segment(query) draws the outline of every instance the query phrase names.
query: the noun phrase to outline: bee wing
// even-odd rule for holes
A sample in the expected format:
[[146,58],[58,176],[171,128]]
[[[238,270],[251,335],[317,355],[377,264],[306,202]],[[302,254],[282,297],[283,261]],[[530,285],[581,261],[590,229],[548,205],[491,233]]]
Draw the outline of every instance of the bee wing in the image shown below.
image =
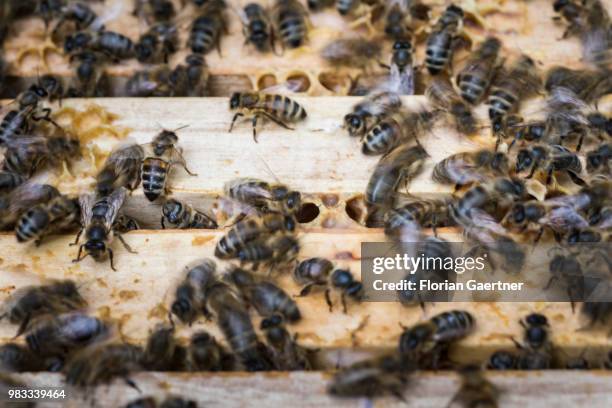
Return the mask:
[[388,86],[390,91],[393,91],[401,95],[414,95],[414,70],[412,66],[406,67],[402,72],[396,64],[392,64],[390,72]]
[[589,226],[588,222],[573,208],[569,206],[561,206],[552,209],[543,217],[537,221],[541,224],[547,225],[557,231],[565,231],[572,228],[585,228]]
[[130,144],[128,145],[124,145],[112,151],[106,161],[105,165],[111,165],[115,167],[120,168],[127,162],[138,161],[142,161],[144,158],[144,148],[142,145],[134,144]]
[[259,92],[271,94],[282,94],[280,95],[294,94],[299,92],[305,88],[307,84],[303,80],[297,79],[288,80],[272,86],[263,89]]
[[507,234],[507,230],[496,221],[494,217],[482,210],[477,208],[470,209],[470,217],[474,225],[476,225],[480,228],[491,232],[496,234],[503,235]]
[[105,217],[105,223],[108,228],[111,229],[117,216],[125,201],[127,195],[126,190],[123,186],[113,191],[107,198],[110,209],[106,212]]
[[612,30],[608,27],[591,30],[584,35],[582,40],[583,48],[583,60],[586,62],[603,69],[609,69],[612,62]]
[[[225,193],[229,196],[229,190],[235,186],[240,184],[244,184],[252,182],[262,181],[254,178],[250,178],[244,177],[242,178],[237,178],[230,181],[225,184],[224,189]],[[250,194],[257,195],[263,197],[267,199],[272,199],[270,192],[266,189],[254,184],[255,185],[249,186],[248,190]]]
[[588,195],[583,193],[580,193],[572,195],[567,195],[551,198],[543,202],[545,205],[570,207],[574,209],[579,210],[583,208],[589,204],[590,200]]
[[79,197],[79,203],[81,210],[81,224],[84,229],[89,225],[91,219],[92,213],[92,208],[96,201],[96,196],[93,194],[84,194]]
[[580,123],[584,125],[588,124],[585,114],[589,109],[589,106],[582,100],[570,89],[562,87],[555,87],[551,92],[550,96],[546,103],[546,108],[550,117],[572,122]]

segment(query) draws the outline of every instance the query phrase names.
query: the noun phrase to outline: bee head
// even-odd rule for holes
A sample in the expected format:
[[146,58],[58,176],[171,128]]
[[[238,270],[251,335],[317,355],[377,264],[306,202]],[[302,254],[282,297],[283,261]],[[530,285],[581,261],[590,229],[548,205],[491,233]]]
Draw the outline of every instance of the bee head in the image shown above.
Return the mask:
[[162,208],[162,212],[165,218],[170,222],[174,224],[178,222],[179,216],[182,211],[182,204],[174,199],[170,199],[164,203]]
[[490,360],[489,358],[488,368],[499,370],[509,370],[514,368],[516,364],[516,356],[508,351],[497,351],[491,355]]
[[525,213],[525,208],[523,204],[517,203],[512,207],[511,214],[511,218],[514,223],[519,225],[523,223],[524,222],[526,218]]
[[516,166],[516,172],[520,172],[531,167],[533,163],[534,159],[531,153],[528,149],[521,149],[518,153],[517,157]]
[[234,93],[233,93],[230,99],[230,109],[233,110],[237,109],[240,107],[240,103],[241,97],[240,93],[236,92]]
[[545,215],[545,211],[543,207],[540,205],[536,203],[533,203],[525,205],[524,209],[524,213],[527,219],[531,221],[536,222]]
[[106,252],[106,246],[104,242],[103,241],[91,240],[90,240],[85,243],[85,250],[95,259],[100,259]]
[[332,273],[331,278],[331,282],[334,287],[341,288],[349,288],[351,284],[353,284],[354,280],[352,274],[347,270],[341,269],[337,269]]
[[301,193],[297,191],[292,191],[287,194],[287,195],[285,199],[285,205],[286,209],[290,212],[294,212],[298,210],[300,208],[301,204]]
[[432,328],[428,323],[423,323],[412,327],[404,331],[401,336],[399,342],[399,347],[400,353],[403,353],[415,351],[421,346],[428,340],[433,336]]
[[347,114],[344,118],[344,122],[349,131],[349,134],[352,136],[358,135],[365,130],[365,123],[363,119],[360,115],[354,114]]

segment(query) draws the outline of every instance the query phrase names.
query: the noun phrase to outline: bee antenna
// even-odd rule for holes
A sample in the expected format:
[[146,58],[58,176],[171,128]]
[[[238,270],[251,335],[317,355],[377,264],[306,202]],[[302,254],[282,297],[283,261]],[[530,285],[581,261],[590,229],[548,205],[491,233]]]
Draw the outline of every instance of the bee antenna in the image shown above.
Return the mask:
[[189,127],[191,125],[184,125],[182,126],[181,126],[177,128],[172,130],[173,132],[177,132],[178,131]]
[[263,164],[264,165],[267,172],[270,176],[272,176],[275,181],[280,184],[281,182],[264,159],[264,158],[259,155],[258,156],[260,160]]

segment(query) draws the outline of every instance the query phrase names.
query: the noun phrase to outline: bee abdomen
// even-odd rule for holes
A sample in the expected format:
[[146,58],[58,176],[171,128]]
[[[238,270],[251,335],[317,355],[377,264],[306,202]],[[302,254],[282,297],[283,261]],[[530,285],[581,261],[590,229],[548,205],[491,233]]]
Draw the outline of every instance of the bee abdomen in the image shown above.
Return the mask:
[[452,311],[444,312],[435,316],[430,320],[436,325],[436,332],[434,335],[436,341],[452,341],[466,336],[474,328],[474,318],[469,312],[453,310]]
[[148,158],[143,161],[142,170],[142,181],[144,193],[149,201],[153,201],[161,195],[165,187],[167,172],[167,168],[168,164],[164,161],[159,159]]
[[18,242],[26,242],[38,237],[50,222],[49,214],[39,207],[34,207],[20,218],[16,226],[15,231]]
[[290,98],[280,95],[266,95],[264,103],[265,109],[267,112],[283,121],[292,122],[297,122],[306,118],[307,114],[303,107]]
[[238,251],[238,257],[241,262],[257,262],[271,259],[274,255],[274,251],[268,246],[263,243],[253,243],[253,244],[246,246],[242,248]]
[[504,115],[512,111],[518,100],[516,96],[504,90],[499,88],[495,88],[492,92],[488,99],[488,104],[490,105],[489,112],[490,117],[497,115]]
[[284,45],[288,48],[297,48],[303,45],[306,39],[306,25],[303,17],[299,14],[291,11],[286,10],[281,13],[279,19],[279,28],[280,36]]
[[201,229],[214,229],[218,228],[218,224],[212,219],[201,213],[196,212],[188,226],[188,228]]
[[450,49],[452,37],[451,32],[444,30],[432,34],[428,40],[426,50],[426,54],[425,63],[431,75],[435,75],[441,72],[447,65],[452,55],[451,48]]
[[464,100],[471,104],[476,104],[483,96],[489,83],[485,78],[475,73],[469,73],[467,74],[460,75],[459,80],[459,87],[461,91],[461,95]]
[[377,125],[368,132],[362,146],[362,152],[366,155],[377,155],[386,153],[396,146],[399,141],[401,130],[396,121],[385,120]]
[[217,41],[221,28],[217,22],[212,18],[208,16],[202,16],[195,20],[193,27],[191,31],[189,40],[193,53],[203,54],[208,53],[213,47]]

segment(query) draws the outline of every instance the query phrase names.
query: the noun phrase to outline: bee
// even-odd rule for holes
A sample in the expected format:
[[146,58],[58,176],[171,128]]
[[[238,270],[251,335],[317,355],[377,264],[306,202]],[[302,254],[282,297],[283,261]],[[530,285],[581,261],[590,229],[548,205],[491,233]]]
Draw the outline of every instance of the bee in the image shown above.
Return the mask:
[[142,162],[142,168],[141,172],[142,184],[145,196],[149,201],[153,202],[161,195],[168,190],[166,184],[168,175],[174,166],[178,164],[191,176],[197,176],[197,174],[191,172],[187,167],[186,162],[182,154],[182,149],[177,147],[178,139],[176,131],[162,130],[153,140],[151,145],[153,154],[152,156],[146,156]]
[[323,48],[321,52],[322,58],[330,64],[334,66],[340,66],[357,67],[363,69],[367,68],[373,62],[380,59],[381,51],[380,42],[358,37],[356,38],[344,38],[332,41]]
[[40,355],[63,355],[68,352],[91,345],[107,337],[110,329],[107,324],[100,319],[76,312],[72,313],[55,314],[42,316],[32,322],[26,333],[26,342],[30,350]]
[[518,356],[514,353],[510,351],[504,350],[494,352],[492,355],[491,355],[487,364],[487,369],[500,370],[512,370],[516,369],[516,367]]
[[612,162],[612,143],[605,143],[590,151],[586,155],[586,159],[587,165],[586,169],[589,174],[598,173],[606,175],[611,174]]
[[104,96],[109,94],[108,89],[108,79],[105,72],[105,67],[108,61],[107,57],[103,54],[98,52],[85,50],[71,56],[71,62],[77,62],[75,69],[76,73],[73,88],[72,86],[71,91],[74,95],[86,97]]
[[8,193],[12,191],[20,185],[24,183],[28,179],[23,175],[8,171],[0,171],[0,195]]
[[131,14],[145,20],[149,24],[154,21],[159,22],[168,22],[176,15],[173,2],[169,0],[136,0],[134,10]]
[[211,51],[215,46],[220,54],[220,42],[222,33],[227,30],[227,19],[225,13],[226,3],[222,0],[212,0],[206,3],[204,10],[193,22],[189,36],[188,45],[193,53],[198,54],[205,54]]
[[[29,10],[39,17],[42,18],[45,24],[45,28],[48,28],[51,20],[61,15],[61,11],[65,1],[59,0],[38,0],[34,2],[33,1],[34,5]],[[26,10],[28,9],[26,6]]]
[[51,36],[53,39],[63,26],[68,22],[73,22],[77,31],[80,31],[88,28],[94,24],[98,16],[96,14],[85,2],[70,2],[61,7],[59,15],[60,15],[59,20],[53,29]]
[[96,177],[96,190],[100,196],[106,196],[110,194],[115,190],[119,188],[124,187],[132,191],[136,189],[140,183],[140,178],[141,164],[144,158],[144,150],[142,146],[137,144],[130,144],[122,146],[113,150],[107,158],[102,169]]
[[412,36],[411,19],[411,14],[408,8],[413,6],[412,1],[406,1],[400,0],[390,2],[387,8],[384,18],[385,25],[384,26],[384,32],[391,39],[396,40]]
[[524,339],[522,344],[513,339],[515,344],[521,351],[516,362],[517,368],[525,370],[538,370],[551,368],[552,360],[552,345],[549,340],[548,323],[546,316],[536,313],[532,313],[519,322],[524,329]]
[[236,92],[231,95],[229,107],[231,111],[237,111],[234,115],[228,132],[231,132],[237,119],[241,117],[251,118],[253,129],[253,138],[257,143],[257,122],[260,117],[268,119],[280,126],[286,129],[295,130],[285,123],[296,123],[305,120],[307,116],[305,109],[299,104],[293,100],[283,95],[252,92]]
[[199,54],[189,54],[185,59],[185,64],[180,64],[176,66],[169,76],[169,80],[171,96],[205,96],[210,74],[206,63],[203,56]]
[[499,57],[498,56],[501,45],[500,40],[494,37],[487,37],[483,43],[473,52],[465,66],[457,76],[456,81],[461,92],[461,97],[467,102],[473,105],[478,104],[482,99],[490,86],[499,64]]
[[215,257],[222,259],[230,259],[237,256],[238,251],[248,243],[259,238],[279,232],[290,233],[294,233],[296,226],[296,219],[291,215],[287,215],[279,213],[269,213],[260,217],[250,218],[237,222],[218,242],[215,248]]
[[185,323],[192,324],[203,309],[205,300],[205,294],[207,287],[211,285],[216,279],[216,266],[215,262],[209,259],[205,259],[189,270],[184,281],[178,286],[175,292],[175,299],[171,306],[171,312],[178,317],[181,322]]
[[165,202],[162,208],[161,226],[165,230],[167,221],[172,227],[180,229],[215,229],[219,227],[213,217],[201,211],[195,209],[191,206],[173,199],[172,199]]
[[110,60],[119,61],[133,58],[135,55],[135,49],[133,41],[129,38],[116,32],[101,29],[96,31],[80,31],[65,38],[64,49],[67,54],[76,54],[82,51],[89,50],[96,51],[106,55]]
[[308,39],[308,25],[307,12],[303,5],[298,0],[276,0],[272,9],[271,14],[274,30],[279,37],[284,48],[294,49],[304,45]]
[[437,75],[448,67],[452,62],[454,47],[454,43],[458,35],[462,30],[464,14],[463,10],[457,6],[452,4],[447,7],[442,15],[437,21],[427,39],[425,64],[428,70],[431,75]]
[[489,108],[489,117],[491,121],[494,134],[499,134],[503,129],[503,122],[504,118],[518,111],[520,107],[521,101],[535,95],[539,90],[541,86],[541,81],[534,61],[528,55],[523,55],[508,69],[501,68],[492,83],[487,101]]
[[204,331],[197,331],[191,336],[189,345],[187,349],[186,369],[189,371],[229,371],[233,369],[235,365],[234,356],[230,353],[221,345],[208,333]]
[[150,334],[147,341],[142,358],[142,364],[145,369],[152,371],[177,371],[181,369],[186,356],[186,349],[178,344],[175,338],[175,329],[174,325],[164,324],[158,324]]
[[572,311],[574,311],[575,305],[575,301],[584,298],[585,286],[585,278],[583,274],[582,267],[575,255],[556,254],[551,260],[549,265],[549,269],[551,276],[547,284],[544,289],[548,289],[554,281],[561,281],[566,288],[567,294],[572,306]]
[[271,47],[273,39],[272,27],[270,19],[267,13],[263,7],[257,3],[250,3],[245,6],[240,15],[243,25],[243,32],[245,39],[245,43],[251,43],[260,52],[267,52]]
[[333,6],[335,4],[335,0],[307,0],[307,4],[310,11],[319,11],[326,8]]
[[[118,214],[124,203],[126,196],[126,192],[125,188],[119,188],[109,195],[97,199],[95,195],[82,195],[79,199],[81,210],[81,229],[78,234],[75,243],[77,243],[83,231],[85,231],[86,243],[79,246],[77,257],[72,262],[78,262],[90,255],[98,262],[103,261],[108,254],[110,262],[111,269],[116,270],[114,266],[114,257],[112,249],[109,247],[115,234],[118,237],[124,246],[129,252],[133,252],[129,246],[117,232],[113,228]],[[85,250],[85,255],[81,256],[84,248]]]
[[274,314],[262,320],[260,328],[265,334],[272,355],[272,359],[275,364],[275,369],[282,371],[298,371],[311,370],[313,366],[309,355],[313,352],[301,346],[297,342],[297,336],[292,336],[287,330],[284,324],[282,315]]
[[406,144],[399,146],[383,157],[376,166],[366,188],[365,200],[368,205],[378,207],[388,207],[393,200],[396,191],[402,182],[407,186],[410,181],[421,172],[425,161],[428,156],[427,152],[420,146],[411,146]]
[[568,89],[578,96],[578,98],[587,103],[594,102],[603,96],[612,92],[612,80],[606,70],[574,70],[564,67],[556,66],[547,71],[544,87],[549,93],[555,88],[561,87]]
[[57,371],[53,365],[54,361],[58,361],[53,358],[43,359],[28,349],[28,348],[16,343],[5,343],[0,348],[0,369],[4,372],[24,372]]
[[[437,367],[439,360],[443,357],[451,343],[455,342],[467,336],[473,332],[475,325],[474,317],[468,311],[452,310],[437,314],[427,321],[408,328],[403,332],[399,340],[399,348],[400,354],[414,358],[420,368],[422,365]],[[432,362],[427,362],[430,358]]]
[[525,177],[528,179],[533,177],[536,170],[541,169],[546,173],[546,185],[551,183],[554,172],[566,172],[575,183],[584,186],[585,182],[578,176],[582,173],[582,165],[578,156],[568,149],[560,145],[550,145],[538,144],[521,149],[517,154],[516,165],[516,172],[519,173],[530,168],[529,174]]
[[0,123],[0,146],[5,146],[12,141],[17,140],[23,136],[29,128],[29,121],[32,116],[33,108],[30,107],[22,110],[11,110],[6,114]]
[[178,31],[175,25],[171,23],[157,23],[149,28],[147,32],[141,36],[139,40],[135,45],[135,55],[139,62],[148,63],[168,63],[169,56],[177,51],[179,47],[179,40]]
[[80,207],[77,199],[67,197],[62,194],[45,204],[40,204],[31,208],[20,217],[15,228],[15,232],[18,242],[22,243],[34,240],[39,246],[44,237],[51,234],[68,230],[74,227],[78,226],[80,218]]
[[246,300],[248,304],[252,305],[262,317],[269,317],[277,313],[285,320],[294,323],[301,319],[301,313],[295,301],[281,288],[269,281],[258,279],[251,273],[241,268],[232,266],[225,274],[225,278],[236,287]]
[[[612,302],[610,298],[611,288],[612,290],[610,283],[605,279],[603,279],[591,295],[588,301],[583,302],[581,310],[581,314],[589,320],[589,326],[596,324],[610,325],[609,323],[612,319]],[[612,364],[612,358],[609,363]]]
[[454,125],[458,132],[469,135],[476,132],[476,120],[472,114],[470,106],[465,102],[461,98],[455,91],[449,80],[445,79],[434,79],[426,91],[426,96],[435,108],[450,114],[454,121]]
[[324,293],[325,299],[331,313],[333,310],[333,304],[331,298],[331,290],[339,291],[341,302],[343,309],[343,313],[347,313],[346,297],[348,297],[355,301],[360,302],[364,297],[363,284],[354,278],[350,271],[346,269],[337,269],[329,268],[328,260],[321,258],[310,258],[297,265],[293,274],[294,280],[299,283],[305,285],[302,289],[299,296],[307,296],[313,288],[317,286],[327,286]]
[[317,257],[313,257],[302,261],[295,266],[292,276],[295,283],[302,286],[299,296],[306,296],[314,286],[324,286],[327,284],[328,278],[334,267],[332,262],[325,258]]
[[392,395],[401,400],[404,399],[403,395],[409,380],[410,375],[414,372],[416,368],[412,361],[396,353],[354,363],[350,366],[339,371],[335,374],[327,388],[327,392],[332,395],[338,397],[364,397],[369,398],[386,395]]
[[39,184],[31,182],[25,182],[13,190],[6,196],[0,198],[0,229],[13,229],[20,216],[29,209],[39,204],[47,203],[54,198],[60,196],[59,192],[55,187],[45,184]]
[[71,280],[57,280],[44,285],[36,286],[29,286],[21,288],[12,294],[10,298],[5,301],[2,307],[4,311],[0,318],[7,317],[11,323],[20,325],[16,337],[20,336],[26,329],[31,321],[43,315],[51,315],[76,311],[85,307],[87,303],[81,295],[75,282]]
[[301,193],[293,190],[282,184],[271,184],[262,180],[251,178],[237,178],[225,183],[224,190],[225,195],[234,200],[247,206],[252,207],[262,213],[279,212],[288,214],[292,214],[298,211],[301,207]]
[[501,176],[509,174],[509,160],[507,155],[500,152],[496,152],[486,149],[474,151],[457,153],[450,156],[437,163],[432,173],[432,178],[437,182],[443,184],[454,184],[458,187],[470,184],[484,181],[492,176]]
[[237,256],[241,264],[252,263],[253,270],[257,270],[260,264],[268,266],[270,272],[276,268],[280,268],[293,262],[299,253],[300,247],[299,241],[293,235],[282,234],[271,236],[272,237],[255,240],[250,242],[238,250]]
[[63,82],[61,78],[55,75],[49,74],[45,74],[38,79],[38,86],[45,90],[47,95],[47,99],[50,101],[60,100],[61,105],[61,99],[64,95],[64,89]]
[[273,366],[268,350],[262,342],[258,339],[246,307],[229,285],[221,281],[217,281],[206,289],[206,308],[214,314],[219,328],[244,367],[248,371],[261,371],[270,370]]
[[451,220],[449,210],[449,200],[425,199],[414,199],[388,210],[385,215],[385,235],[393,241],[406,242],[410,242],[420,236],[421,228],[427,227],[431,227],[436,231],[437,226],[450,224]]
[[68,361],[64,370],[66,383],[74,386],[83,387],[87,387],[109,382],[118,377],[123,378],[126,383],[135,389],[139,390],[135,383],[128,377],[131,372],[138,371],[142,369],[141,363],[143,355],[143,351],[140,346],[124,343],[105,343],[91,345],[78,352]]
[[[171,82],[174,72],[165,64],[148,69],[138,71],[129,78],[125,86],[125,91],[128,96],[133,97],[161,97],[180,96],[177,94],[175,95],[173,85]],[[175,79],[180,80],[178,76]],[[176,71],[179,76],[180,72]]]
[[496,408],[498,405],[498,396],[500,392],[498,388],[492,383],[486,379],[480,367],[474,365],[470,365],[459,370],[461,377],[461,386],[448,405],[448,407],[463,407],[467,408],[478,407]]
[[120,234],[122,234],[141,229],[139,222],[135,218],[128,216],[124,214],[119,214],[115,222],[114,229]]
[[414,141],[419,145],[419,137],[425,134],[432,129],[435,120],[437,116],[435,112],[424,110],[414,111],[410,111],[406,109],[401,109],[383,118],[366,133],[362,146],[362,153],[366,155],[376,155],[385,154],[391,151],[396,147],[402,144],[406,144]]
[[348,129],[349,135],[355,137],[363,137],[369,129],[377,123],[381,118],[391,114],[399,109],[402,105],[402,101],[396,92],[377,92],[368,96],[361,102],[353,107],[351,112],[344,117],[344,127]]
[[55,166],[79,155],[80,147],[80,140],[64,135],[48,137],[39,136],[23,137],[16,140],[11,140],[5,153],[5,159],[2,165],[3,170],[23,175],[29,177],[47,165],[51,165]]

